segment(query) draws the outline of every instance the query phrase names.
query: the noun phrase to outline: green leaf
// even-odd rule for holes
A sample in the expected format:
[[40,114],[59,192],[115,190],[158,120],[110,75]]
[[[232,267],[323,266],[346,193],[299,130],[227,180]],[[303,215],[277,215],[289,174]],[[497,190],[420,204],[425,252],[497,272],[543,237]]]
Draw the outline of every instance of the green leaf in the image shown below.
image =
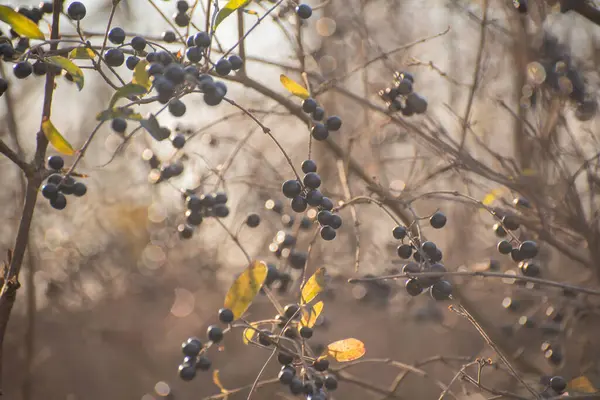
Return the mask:
[[147,130],[148,132],[155,140],[160,141],[164,139],[162,129],[158,121],[154,115],[150,114],[147,118],[140,121],[141,126]]
[[246,269],[234,282],[227,293],[224,304],[224,308],[228,308],[232,310],[235,320],[239,319],[247,310],[262,286],[267,275],[268,268],[264,262],[256,261],[251,264]]
[[75,151],[71,145],[60,133],[49,119],[45,119],[42,123],[42,130],[50,144],[58,151],[63,154],[70,155],[75,154]]
[[147,89],[143,86],[133,83],[129,83],[119,88],[113,95],[109,103],[109,108],[113,107],[119,99],[124,98],[128,98],[134,96],[140,96],[147,93]]
[[282,84],[289,92],[298,97],[304,100],[308,98],[309,94],[307,90],[302,86],[285,75],[281,73],[280,80]]
[[53,56],[46,59],[51,63],[61,67],[67,71],[73,78],[73,80],[76,84],[79,90],[81,91],[84,85],[84,76],[82,70],[69,59],[61,56]]
[[35,39],[44,40],[45,36],[36,24],[28,18],[9,7],[8,6],[0,5],[0,20],[10,25],[12,29],[20,35],[28,38]]
[[230,0],[218,13],[215,21],[214,30],[216,30],[220,23],[236,10],[240,8],[244,7],[249,4],[251,0]]
[[95,54],[90,48],[84,47],[79,47],[77,48],[72,50],[69,54],[68,58],[71,59],[91,59],[95,58]]
[[306,304],[313,300],[316,296],[324,290],[327,284],[327,273],[325,268],[323,266],[317,270],[305,284],[302,289],[301,296],[301,304]]
[[324,307],[324,302],[320,301],[316,303],[307,311],[303,309],[302,310],[301,326],[299,326],[299,330],[302,326],[306,326],[312,328],[315,324]]
[[146,70],[146,66],[150,63],[146,60],[140,60],[136,66],[134,70],[133,78],[131,83],[139,85],[145,87],[147,91],[150,89],[152,82],[151,84],[150,78]]
[[126,108],[113,108],[106,110],[102,111],[96,115],[96,120],[101,121],[111,120],[117,118],[122,118],[137,121],[142,121],[142,116],[138,113],[134,112],[132,109]]
[[351,338],[334,342],[328,345],[326,351],[325,349],[326,354],[332,357],[339,362],[344,362],[353,361],[362,357],[366,352],[364,343],[357,339]]

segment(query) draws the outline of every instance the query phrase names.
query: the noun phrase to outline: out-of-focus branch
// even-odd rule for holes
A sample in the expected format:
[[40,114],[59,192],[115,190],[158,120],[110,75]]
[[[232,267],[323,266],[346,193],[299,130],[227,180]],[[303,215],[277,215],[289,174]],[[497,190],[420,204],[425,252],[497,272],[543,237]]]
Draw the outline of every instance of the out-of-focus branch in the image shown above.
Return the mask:
[[585,0],[560,0],[561,11],[564,12],[572,11],[582,16],[597,25],[600,25],[600,9],[599,9],[589,2]]
[[2,153],[23,171],[28,176],[32,174],[32,169],[30,165],[29,165],[15,152],[3,141],[0,138],[0,153]]

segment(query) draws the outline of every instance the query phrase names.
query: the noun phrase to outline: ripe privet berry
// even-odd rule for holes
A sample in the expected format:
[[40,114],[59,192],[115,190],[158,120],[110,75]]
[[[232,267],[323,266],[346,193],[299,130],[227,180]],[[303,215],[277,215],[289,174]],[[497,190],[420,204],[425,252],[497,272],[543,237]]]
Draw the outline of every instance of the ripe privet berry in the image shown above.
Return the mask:
[[332,215],[333,215],[330,211],[326,210],[322,210],[318,212],[317,217],[318,222],[323,226],[327,226],[330,225]]
[[174,15],[173,18],[177,26],[181,27],[185,27],[189,24],[190,20],[188,15],[184,13],[179,12]]
[[201,213],[197,211],[187,210],[185,214],[187,224],[194,226],[196,226],[200,225],[203,221],[203,217]]
[[396,226],[393,230],[393,237],[396,239],[400,240],[405,238],[407,234],[407,231],[405,227],[403,226]]
[[198,360],[196,366],[197,369],[204,371],[209,370],[212,364],[212,363],[209,358],[205,356],[201,356]]
[[207,335],[209,340],[215,343],[216,343],[220,342],[223,338],[223,333],[222,329],[218,326],[214,325],[212,325],[207,328]]
[[226,218],[229,214],[229,208],[224,204],[216,204],[213,209],[214,212],[216,217],[222,218]]
[[330,227],[337,230],[338,229],[342,226],[342,218],[337,214],[333,214],[331,217],[329,224]]
[[180,64],[176,63],[172,63],[167,65],[164,71],[164,76],[168,79],[174,84],[177,85],[183,83],[185,79],[185,73],[183,68]]
[[33,71],[33,67],[31,63],[27,61],[23,61],[16,63],[13,67],[13,72],[16,78],[18,79],[22,79],[26,78],[31,75]]
[[293,361],[293,356],[289,354],[281,352],[279,353],[278,354],[278,362],[282,365],[288,365],[292,363]]
[[114,44],[122,44],[124,41],[126,36],[125,32],[122,28],[118,27],[114,27],[109,31],[108,38],[109,41]]
[[314,139],[318,141],[322,141],[327,139],[329,135],[329,132],[325,125],[321,123],[317,122],[318,123],[315,123],[311,129],[311,135]]
[[550,379],[550,385],[553,390],[559,394],[562,394],[565,390],[567,386],[567,383],[565,379],[561,376],[555,376]]
[[336,131],[340,129],[342,124],[342,121],[340,117],[336,116],[331,116],[329,117],[328,117],[325,124],[328,130],[331,131]]
[[47,72],[47,64],[43,62],[39,61],[37,61],[32,65],[33,71],[34,74],[38,76],[42,76],[46,74]]
[[434,242],[429,241],[425,241],[421,246],[421,248],[427,255],[431,256],[432,254],[434,255],[437,249],[437,247]]
[[196,357],[200,352],[202,348],[202,344],[200,340],[197,338],[191,337],[182,343],[182,353],[186,356],[192,357]]
[[184,135],[180,133],[178,133],[172,137],[171,142],[174,148],[179,149],[183,148],[186,142],[186,139]]
[[538,253],[538,249],[537,244],[533,241],[526,240],[528,241],[523,241],[519,247],[519,250],[522,256],[526,259],[532,258],[536,257]]
[[301,167],[302,171],[306,174],[311,173],[311,172],[316,173],[317,171],[317,165],[315,161],[309,159],[302,162]]
[[124,54],[120,49],[112,48],[114,49],[109,49],[104,55],[105,61],[109,66],[116,67],[120,66],[124,63],[125,59]]
[[521,13],[527,13],[528,9],[528,5],[527,0],[513,0],[513,6]]
[[295,371],[292,367],[284,366],[281,370],[278,375],[278,378],[281,383],[289,385],[292,381],[295,375]]
[[321,192],[317,189],[312,189],[314,190],[309,191],[306,196],[306,201],[310,206],[315,207],[319,206],[322,200],[323,196]]
[[497,237],[505,237],[507,234],[506,230],[504,229],[500,223],[496,223],[493,227],[494,233],[495,233]]
[[47,180],[47,183],[53,183],[51,184],[59,185],[60,184],[62,180],[62,176],[60,174],[54,173],[55,174],[50,175]]
[[295,10],[297,15],[302,19],[307,19],[311,17],[312,15],[312,9],[309,5],[305,4],[299,4],[301,5],[297,6]]
[[539,275],[541,271],[541,269],[539,265],[533,262],[527,262],[519,265],[519,268],[521,272],[524,276],[533,277],[535,277]]
[[189,5],[186,0],[179,0],[176,5],[177,9],[180,13],[184,13],[188,10],[189,6]]
[[68,6],[67,13],[70,18],[76,21],[78,21],[84,18],[86,14],[86,7],[80,2],[76,2],[78,1],[72,3]]
[[231,323],[234,319],[234,315],[231,309],[225,308],[221,308],[218,313],[218,317],[221,322],[224,323]]
[[304,385],[302,381],[297,377],[293,377],[289,385],[290,389],[290,391],[293,395],[297,395],[303,393]]
[[510,253],[510,256],[513,261],[518,262],[522,261],[525,259],[518,248],[513,248]]
[[410,245],[406,244],[401,244],[403,245],[398,246],[397,251],[398,256],[404,259],[407,259],[411,257],[412,253],[412,248]]
[[51,200],[55,198],[57,196],[58,192],[58,188],[55,184],[51,183],[48,183],[43,186],[42,187],[41,191],[43,196],[48,199]]
[[423,289],[423,288],[419,281],[415,278],[409,278],[405,283],[405,288],[407,292],[410,296],[416,296],[422,293]]
[[81,182],[76,182],[73,187],[73,195],[77,196],[75,197],[80,197],[84,196],[87,192],[87,188],[85,184]]
[[291,207],[295,212],[299,213],[304,212],[307,208],[307,203],[306,199],[300,196],[297,196],[292,199],[291,203]]
[[185,381],[190,381],[194,379],[196,375],[196,366],[194,365],[184,363],[184,364],[179,365],[178,374],[181,379]]
[[169,102],[168,108],[170,113],[175,117],[180,117],[184,115],[186,111],[186,107],[184,103],[179,99],[174,99]]
[[232,70],[232,66],[229,60],[227,59],[220,59],[215,65],[215,70],[219,75],[224,76],[228,75],[231,71]]
[[246,225],[249,227],[254,228],[260,225],[260,217],[258,214],[254,213],[251,214],[246,217]]
[[233,55],[228,58],[228,59],[231,65],[231,69],[236,71],[242,68],[243,66],[243,60],[237,55]]
[[211,45],[211,40],[210,35],[206,32],[201,31],[201,32],[196,33],[193,38],[194,44],[199,47],[203,48],[207,48]]
[[214,194],[214,198],[215,204],[226,204],[228,200],[228,197],[226,193],[224,192],[218,192]]
[[518,197],[512,200],[514,201],[512,202],[515,207],[530,208],[531,208],[531,203],[526,199],[522,197]]
[[438,211],[439,212],[434,213],[430,218],[430,225],[435,229],[440,229],[444,227],[447,221],[446,217],[443,213]]
[[[139,52],[143,51],[147,44],[146,39],[140,36],[136,36],[132,38],[131,43],[131,47],[135,50]],[[148,53],[151,54],[153,53]]]
[[112,120],[111,125],[112,129],[116,132],[122,134],[126,131],[127,127],[127,123],[125,119],[120,118],[116,118]]
[[420,267],[417,263],[412,262],[408,262],[410,263],[405,264],[402,269],[402,273],[417,273],[421,272],[421,268]]
[[306,326],[303,326],[300,330],[299,332],[301,337],[305,339],[310,339],[313,335],[313,329]]
[[513,249],[513,247],[511,243],[507,240],[503,240],[499,242],[497,246],[497,250],[502,254],[510,254]]
[[430,289],[430,293],[432,297],[436,300],[441,301],[449,299],[452,292],[452,284],[445,280],[440,280],[433,284]]
[[64,166],[64,160],[61,156],[55,155],[54,156],[50,156],[47,161],[48,167],[49,168],[56,171],[61,170]]
[[333,203],[331,199],[327,197],[324,196],[321,201],[320,207],[324,210],[326,210],[331,211],[333,208]]
[[284,307],[284,316],[288,319],[297,318],[299,315],[298,310],[299,312],[299,306],[296,304],[289,304]]
[[51,14],[53,11],[53,3],[50,1],[46,2],[44,2],[40,3],[40,9],[43,13],[47,14]]
[[333,391],[337,389],[338,385],[338,383],[336,379],[332,376],[326,376],[324,380],[324,384],[325,388],[329,391]]
[[139,58],[135,56],[128,56],[125,62],[126,66],[129,70],[134,70],[137,65],[139,62]]
[[502,223],[505,229],[507,229],[513,231],[519,229],[520,226],[515,216],[507,215],[502,218]]
[[272,342],[270,338],[270,332],[268,331],[262,331],[258,336],[258,340],[261,345],[265,346],[269,346],[273,343]]
[[57,193],[57,194],[54,198],[50,199],[50,205],[54,208],[58,210],[61,210],[65,208],[67,204],[67,200],[64,194],[62,193]]
[[311,113],[315,111],[317,107],[317,103],[314,99],[310,98],[306,98],[302,103],[302,107],[303,111],[307,113]]
[[155,77],[164,73],[164,67],[161,63],[155,62],[153,62],[149,64],[144,68],[150,77]]
[[176,35],[173,31],[166,31],[162,33],[162,39],[167,43],[172,43],[176,41],[177,40]]
[[324,359],[316,360],[313,363],[313,368],[317,371],[322,372],[326,371],[329,367],[329,362],[327,359],[323,358]]
[[413,84],[411,80],[404,78],[397,83],[397,93],[404,96],[409,95],[413,90]]
[[299,181],[297,180],[288,180],[283,183],[282,187],[282,191],[285,197],[292,199],[300,195],[301,191],[302,191],[302,187]]
[[319,175],[317,173],[313,172],[309,172],[304,176],[303,181],[304,185],[309,188],[313,189],[317,189],[321,184],[321,179]]
[[320,121],[324,119],[325,113],[324,109],[320,107],[318,107],[312,112],[312,116],[313,120],[318,121]]
[[192,237],[193,233],[193,227],[189,225],[185,224],[179,224],[177,228],[180,238],[184,239],[188,239]]

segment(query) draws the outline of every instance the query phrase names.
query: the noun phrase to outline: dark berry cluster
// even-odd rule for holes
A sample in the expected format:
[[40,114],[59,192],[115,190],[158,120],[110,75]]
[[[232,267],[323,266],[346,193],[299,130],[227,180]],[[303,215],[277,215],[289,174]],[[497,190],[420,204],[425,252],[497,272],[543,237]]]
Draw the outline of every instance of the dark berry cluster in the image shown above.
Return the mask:
[[[412,255],[414,262],[409,262],[403,266],[402,273],[406,274],[427,273],[443,273],[447,272],[446,268],[441,262],[443,257],[443,253],[433,241],[425,241],[418,246],[416,240],[410,237],[410,233],[406,227],[399,225],[394,228],[392,232],[394,238],[403,242],[397,248],[397,253],[400,258],[405,259],[409,259]],[[405,283],[405,288],[408,294],[412,296],[416,296],[422,293],[426,288],[430,288],[430,293],[433,298],[437,300],[445,300],[449,299],[452,293],[452,284],[440,276],[436,277],[411,277]],[[446,217],[443,213],[438,211],[429,217],[430,225],[436,229],[440,229],[444,227],[447,221]]]
[[76,181],[72,176],[64,176],[61,172],[64,166],[64,161],[62,157],[58,156],[50,156],[47,161],[48,169],[55,171],[48,178],[41,189],[42,195],[49,200],[51,206],[56,209],[61,210],[65,208],[67,204],[66,195],[73,195],[77,197],[81,197],[85,195],[87,191],[87,187],[84,183]]
[[227,204],[228,198],[227,194],[223,192],[209,193],[203,194],[199,196],[197,194],[196,193],[185,193],[185,203],[186,207],[185,218],[185,223],[180,224],[177,229],[179,234],[182,239],[188,239],[192,237],[195,228],[201,224],[205,218],[213,217],[224,218],[228,216],[230,212]]
[[311,129],[311,135],[315,140],[320,141],[326,140],[328,138],[331,131],[338,131],[342,125],[342,119],[338,116],[328,116],[324,123],[322,122],[325,118],[325,110],[321,107],[314,98],[308,98],[302,101],[302,110],[306,113],[310,115],[313,121],[313,125]]
[[285,197],[291,199],[291,209],[297,213],[304,213],[309,206],[318,208],[317,220],[321,226],[320,235],[325,240],[333,240],[336,236],[336,230],[342,226],[342,218],[337,214],[332,211],[334,206],[332,200],[323,195],[319,188],[322,182],[317,170],[317,164],[312,160],[305,160],[302,164],[302,170],[305,174],[301,182],[295,179],[285,181],[282,186],[282,191]]
[[414,91],[413,87],[414,83],[414,79],[413,75],[407,72],[401,72],[399,71],[394,73],[394,77],[393,86],[379,91],[378,93],[380,97],[386,104],[390,112],[394,112],[401,111],[404,116],[411,116],[415,114],[424,114],[427,110],[428,104],[426,99]]

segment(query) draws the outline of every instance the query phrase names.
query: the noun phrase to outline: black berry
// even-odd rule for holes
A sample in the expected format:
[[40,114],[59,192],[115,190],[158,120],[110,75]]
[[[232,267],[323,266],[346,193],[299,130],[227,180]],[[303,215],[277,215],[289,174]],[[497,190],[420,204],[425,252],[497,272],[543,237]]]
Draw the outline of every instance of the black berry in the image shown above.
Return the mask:
[[48,157],[47,163],[49,168],[56,171],[61,170],[64,166],[64,160],[61,156],[55,155],[56,156],[52,156]]
[[260,223],[260,217],[258,214],[254,213],[251,214],[246,217],[246,223],[249,227],[253,228],[258,226]]
[[221,308],[219,311],[218,315],[219,319],[222,323],[230,323],[234,320],[234,316],[233,311],[227,308]]
[[342,121],[340,117],[336,116],[331,116],[327,118],[326,122],[326,126],[329,131],[336,131],[340,129],[342,124]]
[[22,79],[26,78],[31,75],[33,71],[33,67],[32,64],[27,61],[23,61],[16,63],[13,67],[13,72],[16,78],[18,79]]
[[296,14],[302,19],[307,19],[311,17],[312,15],[312,9],[309,5],[305,4],[300,4],[300,5],[296,7]]
[[220,342],[223,338],[223,333],[222,329],[218,326],[214,325],[212,325],[207,328],[207,333],[208,339],[215,343],[216,343]]
[[108,38],[109,41],[114,44],[122,44],[124,41],[126,36],[125,32],[122,28],[118,27],[114,27],[109,31]]
[[68,16],[72,19],[78,21],[84,18],[86,14],[86,7],[80,2],[75,2],[71,3],[68,7],[67,12]]
[[433,228],[438,229],[440,229],[444,227],[447,221],[446,217],[443,213],[438,211],[438,212],[434,213],[430,218],[430,224]]

